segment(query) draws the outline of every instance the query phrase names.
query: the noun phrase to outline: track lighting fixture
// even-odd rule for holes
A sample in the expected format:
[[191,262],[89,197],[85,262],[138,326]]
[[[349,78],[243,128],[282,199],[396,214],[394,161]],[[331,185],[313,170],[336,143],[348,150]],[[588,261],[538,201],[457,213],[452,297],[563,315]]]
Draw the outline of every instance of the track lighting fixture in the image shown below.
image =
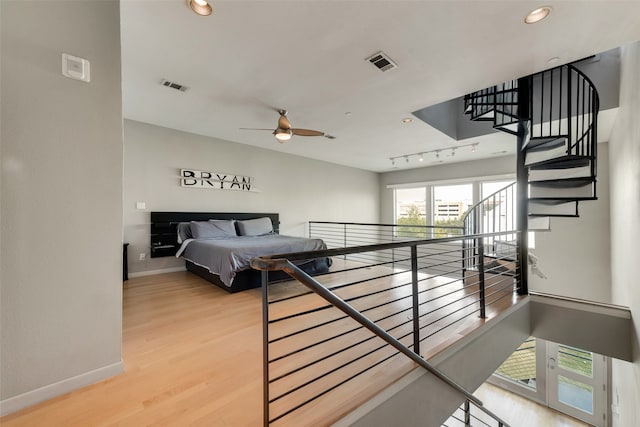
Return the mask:
[[[440,153],[444,150],[449,150],[449,148],[442,149],[438,149],[434,150],[415,153],[407,154],[391,157],[389,159],[391,162],[392,166],[396,166],[396,159],[404,159],[406,163],[409,163],[411,158],[415,156],[419,162],[423,163],[425,160],[425,156],[430,154],[435,153],[435,158],[440,160]],[[474,143],[450,148],[451,152],[448,157],[455,157],[456,150],[461,149],[466,147],[470,147],[471,151],[475,153],[479,143]]]

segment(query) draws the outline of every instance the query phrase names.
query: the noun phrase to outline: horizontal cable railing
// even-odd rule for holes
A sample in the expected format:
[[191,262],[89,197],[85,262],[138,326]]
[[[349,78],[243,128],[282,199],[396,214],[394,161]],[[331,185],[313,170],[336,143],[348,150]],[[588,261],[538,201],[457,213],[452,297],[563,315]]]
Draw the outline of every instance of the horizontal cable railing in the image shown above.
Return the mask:
[[[463,226],[437,226],[415,225],[381,224],[345,222],[309,221],[309,237],[322,239],[329,248],[344,248],[356,246],[379,244],[400,241],[436,239],[463,235]],[[429,267],[434,271],[445,273],[451,270],[450,265],[459,260],[459,242],[443,242],[420,248],[419,260],[428,255],[433,256],[432,260],[439,259],[440,263],[434,263]],[[385,264],[390,262],[409,267],[409,250],[405,248],[392,250],[371,252],[360,252],[342,256],[344,260],[372,263],[381,262]]]
[[466,400],[442,426],[443,427],[501,427],[508,426],[508,424],[494,414],[486,410],[483,406],[479,406],[472,401]]
[[[450,335],[457,335],[466,322],[479,322],[502,305],[511,305],[517,283],[515,276],[516,260],[508,259],[503,265],[488,261],[483,255],[485,234],[357,246],[260,258],[253,260],[252,267],[264,270],[280,269],[288,273],[295,281],[263,287],[265,378],[265,425],[297,425],[302,419],[309,421],[309,411],[328,403],[334,417],[344,415],[336,406],[336,402],[349,401],[351,405],[361,404],[383,388],[419,364],[452,386],[447,378],[434,371],[423,358],[431,356],[451,342]],[[317,258],[332,258],[331,272],[311,278],[295,265]],[[478,254],[463,267],[462,241],[468,242]],[[319,424],[330,424],[333,420],[325,414]],[[463,389],[458,391],[473,400]]]

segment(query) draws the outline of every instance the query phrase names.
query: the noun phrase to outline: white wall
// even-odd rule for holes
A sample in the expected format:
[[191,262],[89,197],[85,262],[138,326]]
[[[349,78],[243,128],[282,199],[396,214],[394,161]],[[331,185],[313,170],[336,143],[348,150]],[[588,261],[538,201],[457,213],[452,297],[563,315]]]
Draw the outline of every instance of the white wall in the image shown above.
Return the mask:
[[[124,208],[124,238],[129,244],[129,271],[133,273],[184,266],[184,261],[172,257],[156,258],[139,261],[139,254],[145,252],[148,258],[150,244],[149,225],[151,211],[251,212],[280,213],[280,234],[305,236],[309,220],[379,222],[378,174],[300,157],[133,121],[126,120],[124,128],[125,137]],[[205,189],[184,188],[179,185],[179,172],[181,168],[230,173],[254,177],[259,193]],[[146,202],[146,210],[136,210],[136,202]],[[265,145],[278,143],[267,134]]]
[[[121,343],[122,159],[122,128],[120,62],[119,5],[116,1],[6,1],[1,2],[1,148],[2,168],[1,195],[1,352],[0,385],[1,410],[5,413],[87,384],[121,371]],[[92,82],[88,84],[61,76],[61,55],[62,51],[91,60]]]
[[612,403],[616,409],[613,415],[613,426],[623,427],[636,425],[640,417],[640,342],[638,336],[640,329],[640,292],[638,267],[640,263],[638,244],[640,239],[640,52],[640,41],[622,48],[622,55],[620,98],[620,109],[610,142],[611,217],[612,302],[631,307],[635,330],[631,338],[634,346],[634,363],[612,360]]
[[535,232],[535,249],[531,250],[539,258],[538,267],[548,278],[543,279],[529,271],[529,290],[605,303],[611,303],[611,279],[609,205],[609,168],[608,143],[602,143],[598,145],[597,180],[597,200],[579,202],[579,218],[550,218],[551,232]]

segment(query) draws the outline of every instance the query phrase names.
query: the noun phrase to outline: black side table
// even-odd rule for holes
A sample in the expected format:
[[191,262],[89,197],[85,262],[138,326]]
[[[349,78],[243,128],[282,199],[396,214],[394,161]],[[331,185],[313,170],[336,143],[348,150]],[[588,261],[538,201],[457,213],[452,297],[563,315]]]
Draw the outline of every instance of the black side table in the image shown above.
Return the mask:
[[128,279],[128,256],[127,258],[128,247],[129,243],[123,243],[123,281],[127,281]]

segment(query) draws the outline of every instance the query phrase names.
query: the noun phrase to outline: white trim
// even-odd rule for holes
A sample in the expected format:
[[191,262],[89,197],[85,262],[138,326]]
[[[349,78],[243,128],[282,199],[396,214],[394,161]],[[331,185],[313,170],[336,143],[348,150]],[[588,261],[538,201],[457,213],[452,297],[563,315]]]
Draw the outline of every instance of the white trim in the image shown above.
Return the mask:
[[100,368],[41,387],[4,400],[0,401],[0,416],[6,415],[27,407],[52,398],[75,390],[95,383],[124,372],[124,365],[121,359],[119,362]]
[[143,271],[139,272],[130,273],[129,272],[128,277],[133,278],[146,276],[153,275],[162,274],[166,273],[182,271],[186,271],[186,267],[182,266],[183,267],[175,267],[160,269]]
[[411,183],[393,184],[389,184],[385,187],[388,189],[409,188],[414,188],[432,185],[454,184],[461,183],[470,183],[478,181],[494,181],[506,179],[516,179],[515,174],[503,174],[499,175],[472,177],[451,179],[432,181],[415,182]]

